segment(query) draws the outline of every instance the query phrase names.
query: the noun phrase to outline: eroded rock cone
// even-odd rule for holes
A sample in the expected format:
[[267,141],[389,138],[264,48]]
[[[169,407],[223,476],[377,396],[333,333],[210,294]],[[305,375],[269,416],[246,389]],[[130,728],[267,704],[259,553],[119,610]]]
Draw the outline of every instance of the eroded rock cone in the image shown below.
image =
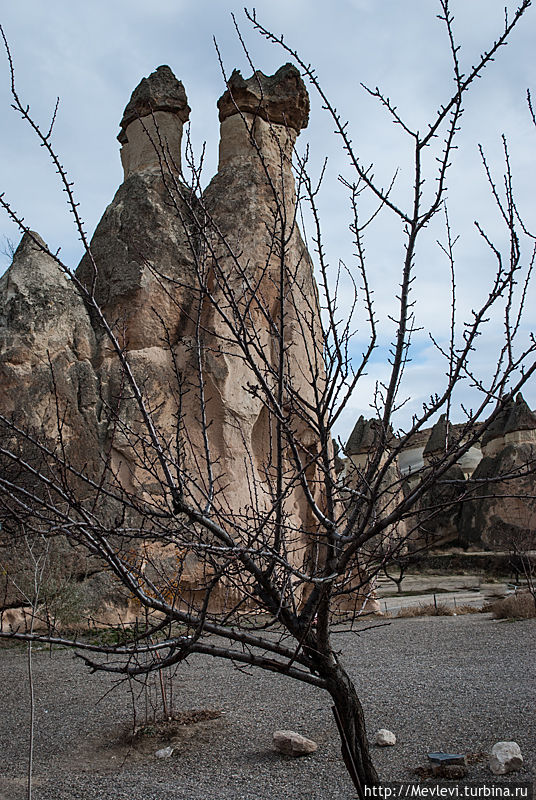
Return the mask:
[[[58,604],[55,594],[59,586],[78,586],[78,581],[97,567],[85,552],[67,543],[58,525],[47,542],[39,537],[33,541],[29,532],[42,525],[42,519],[32,517],[35,508],[46,514],[38,501],[58,503],[58,494],[49,491],[38,473],[59,482],[64,492],[85,494],[83,481],[78,479],[75,469],[95,476],[100,466],[105,433],[99,417],[101,408],[97,374],[94,368],[95,337],[85,305],[72,281],[68,279],[37,232],[26,232],[15,253],[12,264],[0,280],[0,446],[15,457],[0,454],[0,475],[27,494],[3,495],[0,537],[0,597],[8,610],[3,617],[4,624],[23,629],[27,622],[23,610],[28,604],[28,576],[34,574],[36,558],[46,565],[46,578],[40,586],[40,600],[55,617],[64,621],[90,604],[89,594],[72,589],[70,603]],[[28,522],[28,530],[16,523],[17,516]],[[23,469],[24,462],[30,464],[34,471]],[[17,513],[12,517],[7,511],[10,507]],[[63,469],[61,464],[68,464],[72,469]]]
[[192,297],[188,287],[196,283],[188,231],[191,210],[182,197],[191,193],[179,182],[182,130],[190,112],[184,88],[167,66],[163,66],[139,83],[126,107],[121,123],[121,154],[124,170],[124,181],[99,223],[91,241],[91,248],[97,268],[97,276],[90,258],[83,257],[76,274],[88,288],[95,282],[95,296],[106,317],[127,349],[136,350],[162,346],[167,334],[172,338],[186,330],[186,310],[192,307]]
[[461,524],[463,541],[467,544],[475,544],[495,549],[523,551],[533,549],[533,521],[536,508],[534,497],[534,477],[530,466],[536,457],[536,417],[520,394],[505,407],[482,437],[482,459],[471,477],[479,483],[478,499],[464,503]]
[[95,352],[95,337],[85,305],[78,292],[50,254],[45,243],[36,232],[28,232],[23,237],[14,255],[12,264],[0,279],[0,382],[2,386],[0,413],[36,430],[47,439],[56,440],[59,425],[63,424],[64,442],[69,445],[69,455],[79,465],[89,459],[99,437],[99,427],[97,423],[98,395],[96,375],[92,363]]
[[[462,510],[462,504],[456,500],[463,495],[465,487],[465,477],[462,467],[455,463],[445,474],[442,480],[438,482],[432,489],[424,494],[420,504],[419,515],[420,521],[419,536],[414,537],[421,540],[425,545],[437,545],[458,540]],[[433,427],[423,452],[424,464],[431,468],[444,457],[448,447],[452,442],[452,438],[457,435],[453,426],[447,420],[446,415],[442,415]]]

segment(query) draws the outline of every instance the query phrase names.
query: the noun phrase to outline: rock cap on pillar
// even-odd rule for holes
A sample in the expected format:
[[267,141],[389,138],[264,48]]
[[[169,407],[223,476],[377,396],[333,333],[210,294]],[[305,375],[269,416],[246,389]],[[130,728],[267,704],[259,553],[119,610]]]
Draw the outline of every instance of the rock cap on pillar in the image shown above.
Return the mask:
[[536,415],[527,404],[520,392],[516,397],[509,400],[505,405],[497,417],[484,434],[482,438],[482,446],[484,447],[494,440],[503,437],[508,434],[520,431],[531,431],[536,429]]
[[178,80],[169,66],[163,64],[147,77],[142,79],[134,90],[126,107],[120,124],[121,130],[117,138],[123,144],[127,142],[126,130],[129,124],[136,119],[152,114],[158,111],[163,111],[175,114],[183,123],[187,121],[191,110],[188,104],[185,90],[182,82]]
[[220,122],[236,114],[249,113],[260,117],[268,122],[282,125],[292,128],[298,133],[307,126],[310,108],[308,92],[297,68],[288,63],[278,69],[274,76],[268,76],[257,70],[250,78],[244,79],[239,70],[234,70],[227,83],[227,89],[218,102],[219,116]]
[[379,439],[380,427],[378,420],[372,419],[365,419],[362,414],[356,423],[346,444],[345,451],[347,456],[364,454],[370,452],[377,444]]
[[[382,425],[380,420],[373,418],[366,420],[362,414],[357,421],[344,449],[347,456],[368,454],[383,443],[382,429]],[[390,427],[386,439],[386,445],[388,446],[394,441],[394,435]]]

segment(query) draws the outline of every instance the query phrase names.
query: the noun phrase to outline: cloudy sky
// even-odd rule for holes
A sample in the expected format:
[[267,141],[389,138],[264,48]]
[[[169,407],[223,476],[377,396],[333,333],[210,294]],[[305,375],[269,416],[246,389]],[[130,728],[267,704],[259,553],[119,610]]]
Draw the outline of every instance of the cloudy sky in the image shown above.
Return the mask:
[[[87,229],[91,233],[122,179],[116,135],[121,114],[135,85],[159,65],[168,63],[185,85],[191,108],[192,137],[198,149],[207,142],[206,183],[216,169],[218,130],[216,102],[224,87],[213,41],[216,37],[228,73],[237,66],[245,76],[251,72],[235,32],[230,12],[234,11],[255,65],[270,75],[289,57],[252,30],[239,3],[216,0],[94,0],[90,4],[66,0],[27,0],[3,5],[0,18],[14,56],[19,94],[40,123],[46,125],[59,95],[60,104],[53,142],[73,180]],[[257,0],[258,19],[299,50],[304,60],[315,65],[323,86],[336,108],[348,119],[355,150],[384,186],[399,169],[395,191],[398,202],[407,203],[412,187],[411,145],[360,84],[382,88],[411,126],[423,131],[440,104],[448,100],[453,87],[446,32],[436,16],[440,4],[432,0]],[[463,127],[450,175],[449,214],[456,235],[459,324],[482,299],[493,277],[495,265],[472,225],[478,218],[497,242],[504,244],[504,234],[487,188],[476,144],[483,144],[500,184],[502,179],[501,134],[508,138],[519,209],[528,225],[536,229],[536,200],[533,189],[536,135],[525,104],[526,89],[532,87],[536,97],[536,64],[532,55],[536,34],[536,11],[533,7],[466,100]],[[52,248],[61,247],[64,258],[71,266],[79,261],[81,249],[53,169],[27,127],[10,109],[9,80],[6,56],[0,52],[1,164],[0,189],[32,228],[40,232]],[[448,265],[435,241],[445,237],[439,222],[424,235],[416,266],[417,323],[427,330],[419,335],[402,394],[411,400],[399,417],[402,426],[433,390],[440,390],[445,370],[426,333],[429,329],[440,342],[447,339],[449,318]],[[368,263],[381,326],[381,343],[372,366],[344,417],[339,433],[345,437],[359,412],[368,415],[376,381],[386,377],[386,349],[394,328],[387,318],[392,311],[404,246],[401,231],[386,216],[371,227],[367,241]],[[309,128],[300,135],[301,146],[310,145],[312,172],[318,171],[325,155],[330,158],[321,204],[327,252],[333,266],[341,259],[352,267],[351,237],[348,232],[348,202],[337,180],[339,173],[352,178],[331,123],[314,93]],[[451,0],[463,69],[470,67],[503,29],[505,0]],[[490,321],[475,361],[482,375],[495,363],[503,332],[498,318]],[[5,216],[0,216],[0,245],[20,239],[16,228]],[[535,320],[536,292],[531,292],[523,337]],[[466,384],[458,399],[472,406],[477,400]],[[429,153],[427,189],[433,187],[433,153]],[[524,393],[533,408],[536,404],[534,382]],[[8,256],[0,255],[0,273],[8,266]],[[507,2],[511,15],[517,4]]]

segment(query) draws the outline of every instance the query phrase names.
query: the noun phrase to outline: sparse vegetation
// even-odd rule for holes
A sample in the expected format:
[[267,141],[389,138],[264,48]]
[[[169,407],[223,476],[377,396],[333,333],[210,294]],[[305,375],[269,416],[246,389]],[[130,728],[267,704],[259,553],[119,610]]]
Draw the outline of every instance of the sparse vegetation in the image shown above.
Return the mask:
[[195,709],[177,713],[169,720],[156,721],[138,726],[134,732],[130,731],[127,736],[127,740],[133,743],[147,738],[151,739],[156,738],[169,740],[178,735],[181,727],[190,726],[198,723],[216,719],[221,717],[222,712],[217,709]]
[[464,605],[456,606],[439,603],[437,605],[433,603],[428,604],[402,607],[394,616],[397,618],[409,618],[425,616],[449,616],[481,613],[482,609],[478,607],[470,605]]
[[528,591],[521,591],[502,599],[497,600],[487,606],[482,610],[492,612],[496,619],[528,619],[536,617],[536,605],[532,594]]

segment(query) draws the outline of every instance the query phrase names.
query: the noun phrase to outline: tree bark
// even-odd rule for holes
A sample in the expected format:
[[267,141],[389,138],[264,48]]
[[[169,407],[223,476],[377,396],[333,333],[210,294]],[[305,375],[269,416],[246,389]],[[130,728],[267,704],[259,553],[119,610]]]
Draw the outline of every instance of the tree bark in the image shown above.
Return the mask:
[[363,709],[353,683],[341,665],[337,663],[329,671],[327,678],[327,688],[334,702],[333,711],[341,739],[341,746],[344,762],[358,793],[359,798],[365,798],[365,787],[379,786],[379,778],[370,756]]

